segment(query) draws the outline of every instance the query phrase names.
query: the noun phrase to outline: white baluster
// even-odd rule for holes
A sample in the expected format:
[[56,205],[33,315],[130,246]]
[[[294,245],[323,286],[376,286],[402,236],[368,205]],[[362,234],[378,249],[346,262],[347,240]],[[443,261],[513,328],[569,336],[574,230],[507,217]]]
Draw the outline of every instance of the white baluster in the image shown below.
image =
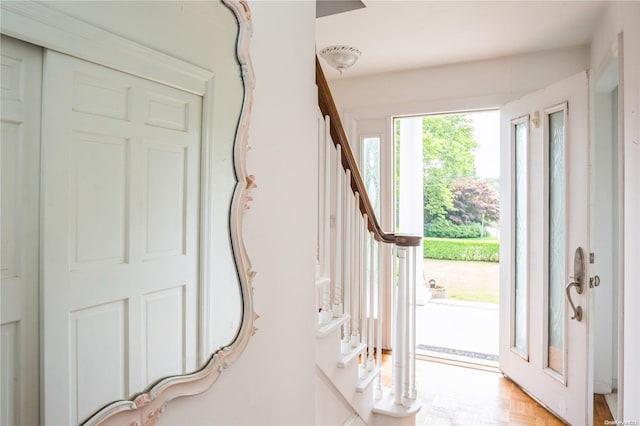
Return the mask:
[[358,224],[360,195],[357,191],[352,202],[353,209],[351,219],[353,224],[352,247],[350,260],[352,273],[352,296],[351,300],[352,306],[351,348],[357,347],[360,343],[359,326],[360,312],[359,307],[361,295],[360,288],[360,262],[361,258],[360,253],[361,246],[359,238],[359,222]]
[[344,175],[341,163],[341,145],[337,145],[336,156],[336,171],[335,175],[336,195],[335,232],[334,273],[334,299],[332,311],[335,318],[343,315],[343,288],[342,265],[343,254],[342,233],[343,216],[342,212],[343,204],[342,195]]
[[[315,278],[317,283],[322,275],[321,264],[320,260],[321,242],[320,238],[321,232],[321,222],[317,215],[316,253]],[[316,288],[316,308],[320,308],[318,315],[318,324],[323,325],[323,315],[324,307],[322,297],[322,289]],[[318,167],[318,180],[317,197],[318,209],[320,209],[321,203],[321,195],[323,191],[322,186],[320,167]],[[321,158],[322,135],[320,131],[320,124],[321,118],[317,117],[318,125],[318,158],[320,164]]]
[[404,361],[405,338],[406,336],[404,327],[405,323],[404,319],[405,315],[405,302],[406,274],[407,270],[406,259],[407,255],[405,247],[397,247],[396,249],[399,262],[397,293],[395,306],[396,310],[395,321],[395,343],[393,347],[393,356],[394,403],[397,405],[403,405],[403,382],[405,366]]
[[[376,243],[378,249],[377,256],[378,273],[376,277],[376,284],[378,298],[377,303],[377,340],[376,363],[381,372],[382,366],[382,311],[383,307],[381,281],[381,247]],[[376,381],[376,392],[375,396],[377,400],[382,398],[382,383],[381,374],[378,374]]]
[[416,247],[411,247],[411,256],[413,260],[412,277],[411,281],[409,283],[409,287],[411,290],[411,296],[409,300],[410,318],[409,316],[410,338],[410,344],[409,348],[410,352],[410,362],[409,367],[410,371],[409,382],[409,398],[413,400],[417,399],[416,376],[416,295],[417,287],[418,283],[417,264],[421,259],[420,246]]
[[331,288],[329,256],[328,252],[330,248],[330,221],[329,217],[330,199],[330,152],[327,151],[326,147],[328,140],[330,143],[330,137],[328,123],[329,117],[325,116],[323,122],[323,132],[320,131],[320,120],[319,118],[318,147],[318,163],[325,167],[318,167],[318,197],[317,236],[316,271],[316,279],[321,279],[321,286],[319,290],[318,304],[320,308],[318,316],[320,326],[329,323],[332,317],[330,293]]
[[[397,318],[398,294],[399,274],[399,265],[400,261],[397,248],[394,244],[391,249],[392,269],[392,273],[391,277],[392,283],[392,310],[391,315],[392,319],[391,330],[391,336],[392,348],[396,348],[397,343],[397,334],[396,330]],[[392,369],[391,386],[391,393],[395,395],[396,376],[394,371]],[[395,368],[395,349],[392,353],[392,368]]]
[[402,381],[403,385],[402,390],[402,405],[405,407],[411,407],[411,391],[410,386],[411,378],[411,356],[413,352],[411,348],[411,302],[411,282],[415,275],[416,266],[415,263],[415,252],[414,247],[407,247],[407,271],[405,283],[404,306],[405,311],[403,332],[404,338],[404,347],[403,351],[404,361],[404,377]]
[[[347,312],[353,317],[354,314],[352,301],[355,296],[353,292],[352,265],[351,258],[352,246],[351,241],[352,237],[351,233],[352,217],[351,213],[352,209],[350,185],[351,179],[351,171],[346,169],[346,180],[343,178],[344,192],[344,217],[345,231],[343,236],[344,240],[343,244],[344,248],[343,257],[345,261],[343,264],[343,279],[345,295],[344,307],[350,312]],[[351,338],[352,322],[347,320],[344,327],[344,337],[345,341],[342,347],[342,353],[348,353]]]
[[[324,155],[324,181],[322,194],[323,204],[323,212],[322,219],[318,221],[323,223],[322,232],[322,241],[323,239],[321,272],[323,278],[330,278],[330,264],[329,262],[330,252],[330,169],[331,165],[330,160],[330,152],[327,148],[331,142],[330,133],[330,117],[327,115],[324,122],[324,143],[320,144],[320,148],[319,156]],[[330,291],[331,293],[331,281],[325,281],[322,290],[322,311],[320,317],[321,324],[325,324],[329,323],[332,317]],[[317,254],[320,258],[320,249]],[[317,239],[320,240],[320,235]]]
[[[331,140],[331,118],[327,115],[324,120],[324,197],[324,224],[322,240],[324,241],[322,260],[322,274],[326,277],[331,277],[331,263],[329,260],[331,256],[331,145],[333,144]],[[329,307],[331,303],[331,287],[328,285],[326,295],[326,303],[329,309],[334,310]],[[340,316],[341,311],[337,313],[332,312],[333,316]]]
[[361,218],[359,225],[361,232],[361,236],[360,241],[362,246],[361,255],[361,285],[362,289],[361,296],[361,332],[362,340],[365,344],[366,349],[361,364],[361,373],[364,378],[368,369],[368,354],[369,346],[368,319],[369,281],[368,272],[369,246],[367,241],[368,233],[366,230],[366,226],[368,219],[368,215],[364,214]]
[[[375,308],[375,287],[374,283],[375,277],[375,239],[373,233],[368,233],[369,237],[369,277],[368,281],[369,291],[368,314],[369,327],[368,344],[368,350],[367,369],[370,371],[374,369],[374,359],[373,354],[375,346],[374,336],[375,314],[374,316]],[[364,226],[367,226],[366,221]]]
[[[321,221],[318,215],[317,217],[316,254],[316,272],[315,276],[316,280],[321,277],[322,271],[320,259],[321,246],[320,248],[321,240],[320,238],[321,234]],[[320,167],[318,167],[317,174],[318,178],[317,199],[318,210],[319,210],[322,202],[322,197],[321,195],[323,192]],[[318,160],[319,165],[322,157],[322,142],[323,136],[320,131],[321,126],[320,125],[322,118],[318,117],[317,119],[318,123],[318,138],[317,142],[318,146]]]

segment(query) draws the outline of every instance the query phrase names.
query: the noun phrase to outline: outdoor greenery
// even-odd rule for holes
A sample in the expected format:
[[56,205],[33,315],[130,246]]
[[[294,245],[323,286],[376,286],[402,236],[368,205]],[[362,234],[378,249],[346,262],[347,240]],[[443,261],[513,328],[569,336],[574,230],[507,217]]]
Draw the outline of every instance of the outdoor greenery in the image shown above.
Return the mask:
[[467,225],[474,224],[484,226],[485,223],[493,224],[497,223],[499,216],[499,201],[496,191],[485,181],[481,181],[477,179],[459,180],[454,184],[452,189],[453,195],[453,204],[454,208],[447,212],[446,218],[452,223],[459,225]]
[[429,227],[425,229],[425,235],[429,237],[442,238],[480,238],[482,232],[481,225],[477,223],[465,224],[456,224],[446,219],[439,218],[431,223]]
[[[469,114],[431,116],[422,118],[423,130],[423,146],[424,244],[425,280],[431,278],[446,288],[446,297],[466,301],[498,303],[498,281],[499,243],[496,239],[486,238],[486,228],[495,228],[499,219],[498,179],[481,179],[476,176],[475,163],[475,151],[478,145],[474,138],[473,120]],[[400,192],[400,119],[395,122],[396,142],[396,196]]]
[[477,146],[477,142],[473,138],[473,130],[471,119],[465,115],[445,115],[441,116],[424,117],[423,122],[423,156],[424,216],[425,224],[428,226],[438,220],[447,220],[447,214],[455,209],[453,188],[455,183],[475,175],[474,150]]
[[451,286],[447,288],[447,298],[469,302],[488,303],[495,304],[499,304],[499,290],[491,287],[487,288],[480,288],[476,285],[471,284],[466,286]]
[[[469,115],[461,114],[432,116],[423,118],[423,174],[424,218],[424,236],[442,238],[479,238],[485,236],[486,226],[495,226],[499,218],[499,203],[494,181],[480,179],[475,176],[475,151],[477,144],[473,137],[473,122]],[[400,181],[399,166],[400,144],[396,143],[396,194],[398,194]],[[400,139],[400,120],[396,120],[396,141]]]
[[433,278],[438,285],[443,285],[446,289],[445,298],[471,302],[499,303],[499,264],[488,262],[477,262],[442,260],[431,259],[424,259],[425,282]]
[[424,258],[453,260],[474,261],[499,262],[499,241],[490,239],[462,239],[440,238],[424,238],[423,250]]
[[[475,157],[478,144],[474,138],[473,118],[468,113],[422,117],[423,138],[424,260],[425,280],[432,279],[445,288],[447,298],[473,302],[498,303],[498,280],[499,243],[496,239],[484,238],[488,227],[495,228],[499,219],[499,179],[481,179],[476,176]],[[400,118],[395,123],[395,176],[396,212],[399,208],[400,170]]]

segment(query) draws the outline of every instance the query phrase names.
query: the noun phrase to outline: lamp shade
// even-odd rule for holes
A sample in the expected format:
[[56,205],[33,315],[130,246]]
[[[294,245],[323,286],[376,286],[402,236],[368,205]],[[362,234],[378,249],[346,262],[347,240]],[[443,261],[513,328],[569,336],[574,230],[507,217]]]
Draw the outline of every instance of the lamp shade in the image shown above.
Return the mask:
[[354,47],[343,45],[337,45],[324,48],[320,51],[320,54],[327,62],[330,65],[341,73],[352,66],[357,61],[361,54],[361,51]]

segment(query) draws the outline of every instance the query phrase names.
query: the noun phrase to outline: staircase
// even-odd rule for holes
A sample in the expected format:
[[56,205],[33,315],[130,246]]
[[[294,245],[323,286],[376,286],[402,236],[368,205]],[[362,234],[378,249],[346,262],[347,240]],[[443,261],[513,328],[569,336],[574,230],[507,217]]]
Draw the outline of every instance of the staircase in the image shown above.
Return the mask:
[[[316,286],[318,317],[316,332],[316,425],[414,425],[416,414],[420,408],[415,382],[415,310],[416,266],[421,237],[383,232],[366,191],[363,179],[347,139],[320,64],[316,58],[316,79],[319,100],[318,123],[319,184],[318,193],[318,240]],[[391,387],[384,387],[382,383],[382,349],[392,349]]]

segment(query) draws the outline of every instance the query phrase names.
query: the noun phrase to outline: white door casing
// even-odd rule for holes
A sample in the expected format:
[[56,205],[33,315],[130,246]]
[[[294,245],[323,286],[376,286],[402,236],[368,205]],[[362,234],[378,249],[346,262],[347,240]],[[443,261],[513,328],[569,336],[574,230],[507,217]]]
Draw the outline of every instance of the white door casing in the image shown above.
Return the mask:
[[127,398],[168,374],[186,373],[196,368],[198,333],[197,312],[199,237],[201,97],[137,77],[51,51],[46,51],[43,93],[42,246],[44,416],[50,424],[76,424],[110,401]]
[[[591,151],[591,198],[590,202],[591,214],[591,242],[594,259],[591,267],[593,276],[598,276],[599,284],[591,294],[591,308],[593,313],[590,326],[590,350],[593,366],[593,392],[600,394],[618,392],[618,406],[622,400],[623,389],[618,384],[621,369],[622,341],[619,337],[622,321],[622,301],[620,297],[622,290],[623,264],[621,260],[623,250],[623,201],[622,172],[624,168],[622,162],[621,128],[622,106],[618,92],[621,80],[622,34],[619,34],[601,64],[593,72],[593,91],[591,101],[592,146]],[[611,407],[612,414],[620,416],[616,411],[616,407]]]
[[[588,72],[583,72],[504,106],[501,110],[502,180],[500,322],[500,369],[508,376],[557,415],[573,425],[591,424],[592,416],[588,380],[588,307],[589,199]],[[585,281],[581,295],[571,288],[571,300],[583,310],[582,321],[572,320],[573,312],[566,297],[565,286],[574,279],[574,253],[579,246],[585,253]],[[564,132],[562,136],[564,147],[559,152],[560,169],[550,165],[550,119],[552,115],[562,119]],[[550,348],[549,323],[556,322],[563,341],[557,352]],[[518,184],[515,176],[516,140],[527,144],[519,153],[524,159],[518,167],[526,172]],[[555,293],[549,290],[550,274],[560,278]],[[516,305],[516,275],[519,282],[523,304]],[[526,201],[516,220],[516,196]],[[560,210],[554,222],[549,216],[551,202]],[[526,123],[526,130],[517,138],[515,129],[518,123]],[[551,317],[547,308],[554,304],[553,299],[559,301],[559,307]],[[550,251],[550,242],[559,237],[559,242],[551,245],[559,250],[555,256]],[[555,184],[561,186],[560,195],[549,193]],[[555,177],[549,177],[550,168],[559,172]],[[516,268],[516,250],[522,258]],[[516,242],[515,233],[518,226],[520,239]]]
[[0,232],[2,243],[0,254],[2,267],[0,291],[1,306],[0,381],[1,406],[0,411],[0,424],[4,426],[39,424],[39,420],[38,283],[40,127],[42,49],[2,35],[1,41],[2,61],[2,75],[1,168],[2,203],[1,208],[2,224]]

